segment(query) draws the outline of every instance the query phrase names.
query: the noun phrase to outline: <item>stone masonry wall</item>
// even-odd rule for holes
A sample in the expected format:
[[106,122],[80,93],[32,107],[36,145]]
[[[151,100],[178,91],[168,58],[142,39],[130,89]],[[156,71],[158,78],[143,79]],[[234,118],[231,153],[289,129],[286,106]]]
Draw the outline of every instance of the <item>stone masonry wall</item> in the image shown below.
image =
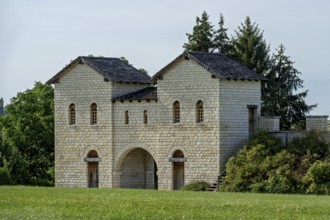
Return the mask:
[[[163,75],[163,80],[158,80],[157,90],[158,94],[158,101],[135,101],[131,102],[127,101],[114,103],[114,130],[115,164],[114,175],[117,180],[122,173],[122,162],[129,151],[137,148],[141,148],[147,151],[154,159],[158,168],[158,189],[173,189],[173,163],[169,161],[175,150],[181,150],[187,160],[185,163],[185,184],[195,180],[215,181],[219,172],[219,126],[217,122],[219,118],[218,108],[219,92],[219,79],[211,79],[211,74],[207,72],[201,67],[192,61],[185,60],[180,63]],[[196,124],[196,102],[201,99],[204,103],[204,123],[200,124]],[[173,124],[173,103],[179,100],[181,109],[181,121],[177,124]],[[143,111],[148,110],[148,124],[143,124]],[[129,111],[129,124],[125,124],[124,115],[126,110]],[[115,185],[119,186],[121,184],[116,181]]]
[[[112,173],[113,167],[113,152],[112,121],[113,119],[111,98],[147,87],[149,85],[143,84],[119,83],[105,82],[101,75],[86,65],[82,64],[77,64],[55,84],[55,155],[55,180],[56,186],[73,187],[87,187],[87,164],[84,160],[90,150],[95,150],[101,159],[99,163],[99,187],[113,187],[113,182]],[[97,125],[90,125],[90,107],[92,103],[97,103]],[[75,104],[76,110],[76,125],[69,125],[69,106],[71,103]]]
[[220,80],[220,90],[219,92],[220,96],[219,100],[220,106],[219,105],[220,135],[220,163],[221,171],[225,169],[225,165],[230,156],[235,155],[238,151],[249,138],[249,112],[248,105],[254,105],[258,106],[256,114],[256,118],[260,115],[261,83],[256,81],[226,80]]
[[[90,150],[95,150],[101,159],[99,163],[99,187],[107,187],[111,186],[112,165],[111,161],[112,159],[111,150],[111,121],[109,117],[111,114],[111,83],[104,81],[102,76],[86,65],[82,64],[77,64],[65,75],[55,85],[55,136],[55,182],[56,186],[69,187],[87,187],[87,164],[84,160]],[[97,103],[97,125],[90,125],[90,107],[92,103]],[[76,107],[76,125],[69,125],[69,104],[74,103]]]
[[328,116],[326,115],[318,115],[316,116],[306,116],[306,129],[307,131],[312,130],[327,130],[327,120]]

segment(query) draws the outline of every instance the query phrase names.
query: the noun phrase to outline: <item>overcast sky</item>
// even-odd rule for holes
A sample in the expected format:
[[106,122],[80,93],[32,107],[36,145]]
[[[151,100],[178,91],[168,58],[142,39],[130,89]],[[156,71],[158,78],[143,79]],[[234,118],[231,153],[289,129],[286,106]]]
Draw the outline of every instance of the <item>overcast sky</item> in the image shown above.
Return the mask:
[[302,73],[301,77],[304,81],[305,88],[310,90],[306,103],[311,104],[318,103],[318,107],[312,114],[330,115],[330,83],[329,65],[330,61],[330,1],[326,0],[229,0],[196,1],[176,0],[161,1],[103,0],[0,0],[0,95],[7,105],[11,97],[32,87],[35,81],[45,82],[58,72],[67,64],[78,56],[91,54],[95,56],[116,57],[124,56],[137,68],[145,68],[151,76],[183,52],[182,46],[187,40],[186,33],[191,33],[195,22],[196,16],[200,16],[204,10],[210,15],[210,20],[216,27],[221,13],[225,16],[225,25],[228,29],[231,36],[247,15],[264,30],[264,37],[271,46],[272,51],[282,43],[287,47],[286,53],[295,63],[295,67]]

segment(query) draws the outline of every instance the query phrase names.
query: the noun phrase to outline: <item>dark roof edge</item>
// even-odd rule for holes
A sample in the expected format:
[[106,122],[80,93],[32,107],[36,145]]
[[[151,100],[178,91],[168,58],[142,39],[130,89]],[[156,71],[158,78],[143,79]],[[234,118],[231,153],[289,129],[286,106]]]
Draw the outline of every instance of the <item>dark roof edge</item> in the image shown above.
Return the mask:
[[160,77],[162,75],[173,66],[180,61],[186,56],[187,56],[187,52],[184,52],[177,57],[171,62],[164,67],[160,70],[153,76],[152,75],[151,82],[156,82],[158,77]]
[[[74,66],[80,62],[84,63],[85,64],[94,70],[101,75],[106,79],[113,82],[118,83],[133,83],[130,81],[116,81],[112,79],[111,78],[111,77],[106,74],[101,70],[99,69],[87,60],[83,58],[87,58],[84,56],[79,56],[74,60],[72,61],[67,65],[60,71],[54,76],[45,83],[48,84],[54,84],[60,78],[69,70],[74,67]],[[146,82],[139,82],[137,83],[144,84],[150,84],[151,79]],[[118,59],[119,61],[119,58],[110,58],[113,59]],[[134,68],[137,70],[136,68],[132,66]],[[99,57],[96,58],[100,59]],[[105,59],[107,58],[105,57],[104,57]],[[92,56],[91,58],[93,58]]]
[[200,61],[195,57],[193,55],[188,53],[188,57],[193,60],[199,65],[212,74],[220,79],[220,80],[225,79],[221,76],[220,76],[211,69],[205,65],[205,64]]
[[140,89],[136,91],[132,92],[122,95],[112,98],[112,101],[116,101],[133,100],[157,100],[157,95],[154,97],[147,96],[156,91],[157,93],[157,87],[145,87],[147,88]]
[[81,57],[77,57],[76,59],[72,61],[56,74],[50,79],[45,83],[48,84],[52,84],[56,83],[57,80],[61,77],[62,77],[63,74],[76,65],[81,59]]
[[[193,60],[195,62],[207,71],[217,78],[218,78],[221,80],[225,79],[242,80],[246,80],[267,81],[269,80],[265,77],[257,73],[256,74],[260,75],[255,79],[235,78],[226,78],[222,76],[215,72],[210,68],[203,63],[194,56],[193,53],[202,53],[209,54],[206,52],[189,52],[185,51],[177,57],[171,62],[159,71],[151,78],[151,82],[155,83],[157,80],[157,78],[161,76],[167,71],[171,68],[177,63],[186,57]],[[249,69],[243,65],[238,63],[238,64],[243,66],[249,70],[254,72],[254,71]],[[231,58],[227,57],[227,58],[232,60]],[[237,63],[237,61],[234,61],[233,59],[233,61]]]

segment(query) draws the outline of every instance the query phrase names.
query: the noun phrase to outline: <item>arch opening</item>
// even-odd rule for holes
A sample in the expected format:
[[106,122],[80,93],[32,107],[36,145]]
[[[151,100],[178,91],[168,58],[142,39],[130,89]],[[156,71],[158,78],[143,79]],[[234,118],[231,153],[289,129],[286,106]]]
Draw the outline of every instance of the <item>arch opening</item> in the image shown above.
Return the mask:
[[127,153],[124,157],[121,163],[120,168],[121,175],[120,178],[120,188],[128,188],[149,189],[158,189],[157,165],[154,159],[151,154],[147,151],[141,148],[134,148]]

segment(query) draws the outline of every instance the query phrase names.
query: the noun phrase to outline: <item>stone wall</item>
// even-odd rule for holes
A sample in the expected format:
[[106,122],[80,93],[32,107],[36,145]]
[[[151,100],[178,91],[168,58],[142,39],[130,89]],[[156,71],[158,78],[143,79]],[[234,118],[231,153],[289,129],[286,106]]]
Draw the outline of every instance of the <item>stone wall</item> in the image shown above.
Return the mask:
[[[99,164],[99,187],[107,187],[111,186],[112,163],[108,162],[112,160],[111,143],[111,122],[108,117],[111,116],[111,102],[109,101],[111,96],[111,82],[104,82],[103,77],[85,64],[77,64],[70,70],[69,74],[64,75],[55,86],[55,131],[55,182],[56,186],[71,187],[87,187],[87,164],[84,160],[90,150],[95,150],[102,160]],[[97,125],[90,125],[90,107],[92,103],[97,103]],[[76,107],[76,125],[69,125],[69,104],[74,103]]]
[[314,116],[306,116],[306,129],[307,131],[312,130],[327,130],[327,120],[328,116],[326,115],[316,115]]
[[220,83],[219,100],[220,106],[219,106],[220,136],[220,161],[221,171],[225,169],[225,164],[229,158],[237,153],[237,152],[249,138],[249,111],[248,106],[257,106],[255,118],[256,120],[260,114],[260,104],[261,94],[260,81],[249,81],[221,80]]
[[259,117],[258,120],[258,130],[273,131],[279,131],[280,129],[280,117],[275,116],[273,117]]
[[[137,148],[141,148],[147,151],[152,156],[156,163],[158,170],[158,189],[173,189],[173,162],[169,161],[175,151],[179,149],[183,152],[186,159],[185,166],[185,184],[194,180],[199,180],[214,181],[219,173],[219,127],[217,120],[219,116],[218,111],[218,103],[219,97],[218,93],[219,79],[211,79],[211,75],[202,68],[191,61],[184,61],[164,75],[163,80],[159,80],[157,85],[158,101],[128,101],[120,102],[116,101],[113,106],[114,110],[114,133],[115,159],[115,168],[114,173],[117,180],[122,174],[122,163],[127,153]],[[196,104],[198,100],[202,100],[204,104],[204,123],[196,123]],[[173,124],[173,103],[179,100],[181,109],[180,108],[181,121],[177,124]],[[146,109],[148,113],[148,123],[143,125],[143,112]],[[125,111],[129,111],[129,124],[126,124],[124,119]],[[115,180],[115,186],[123,185]]]

